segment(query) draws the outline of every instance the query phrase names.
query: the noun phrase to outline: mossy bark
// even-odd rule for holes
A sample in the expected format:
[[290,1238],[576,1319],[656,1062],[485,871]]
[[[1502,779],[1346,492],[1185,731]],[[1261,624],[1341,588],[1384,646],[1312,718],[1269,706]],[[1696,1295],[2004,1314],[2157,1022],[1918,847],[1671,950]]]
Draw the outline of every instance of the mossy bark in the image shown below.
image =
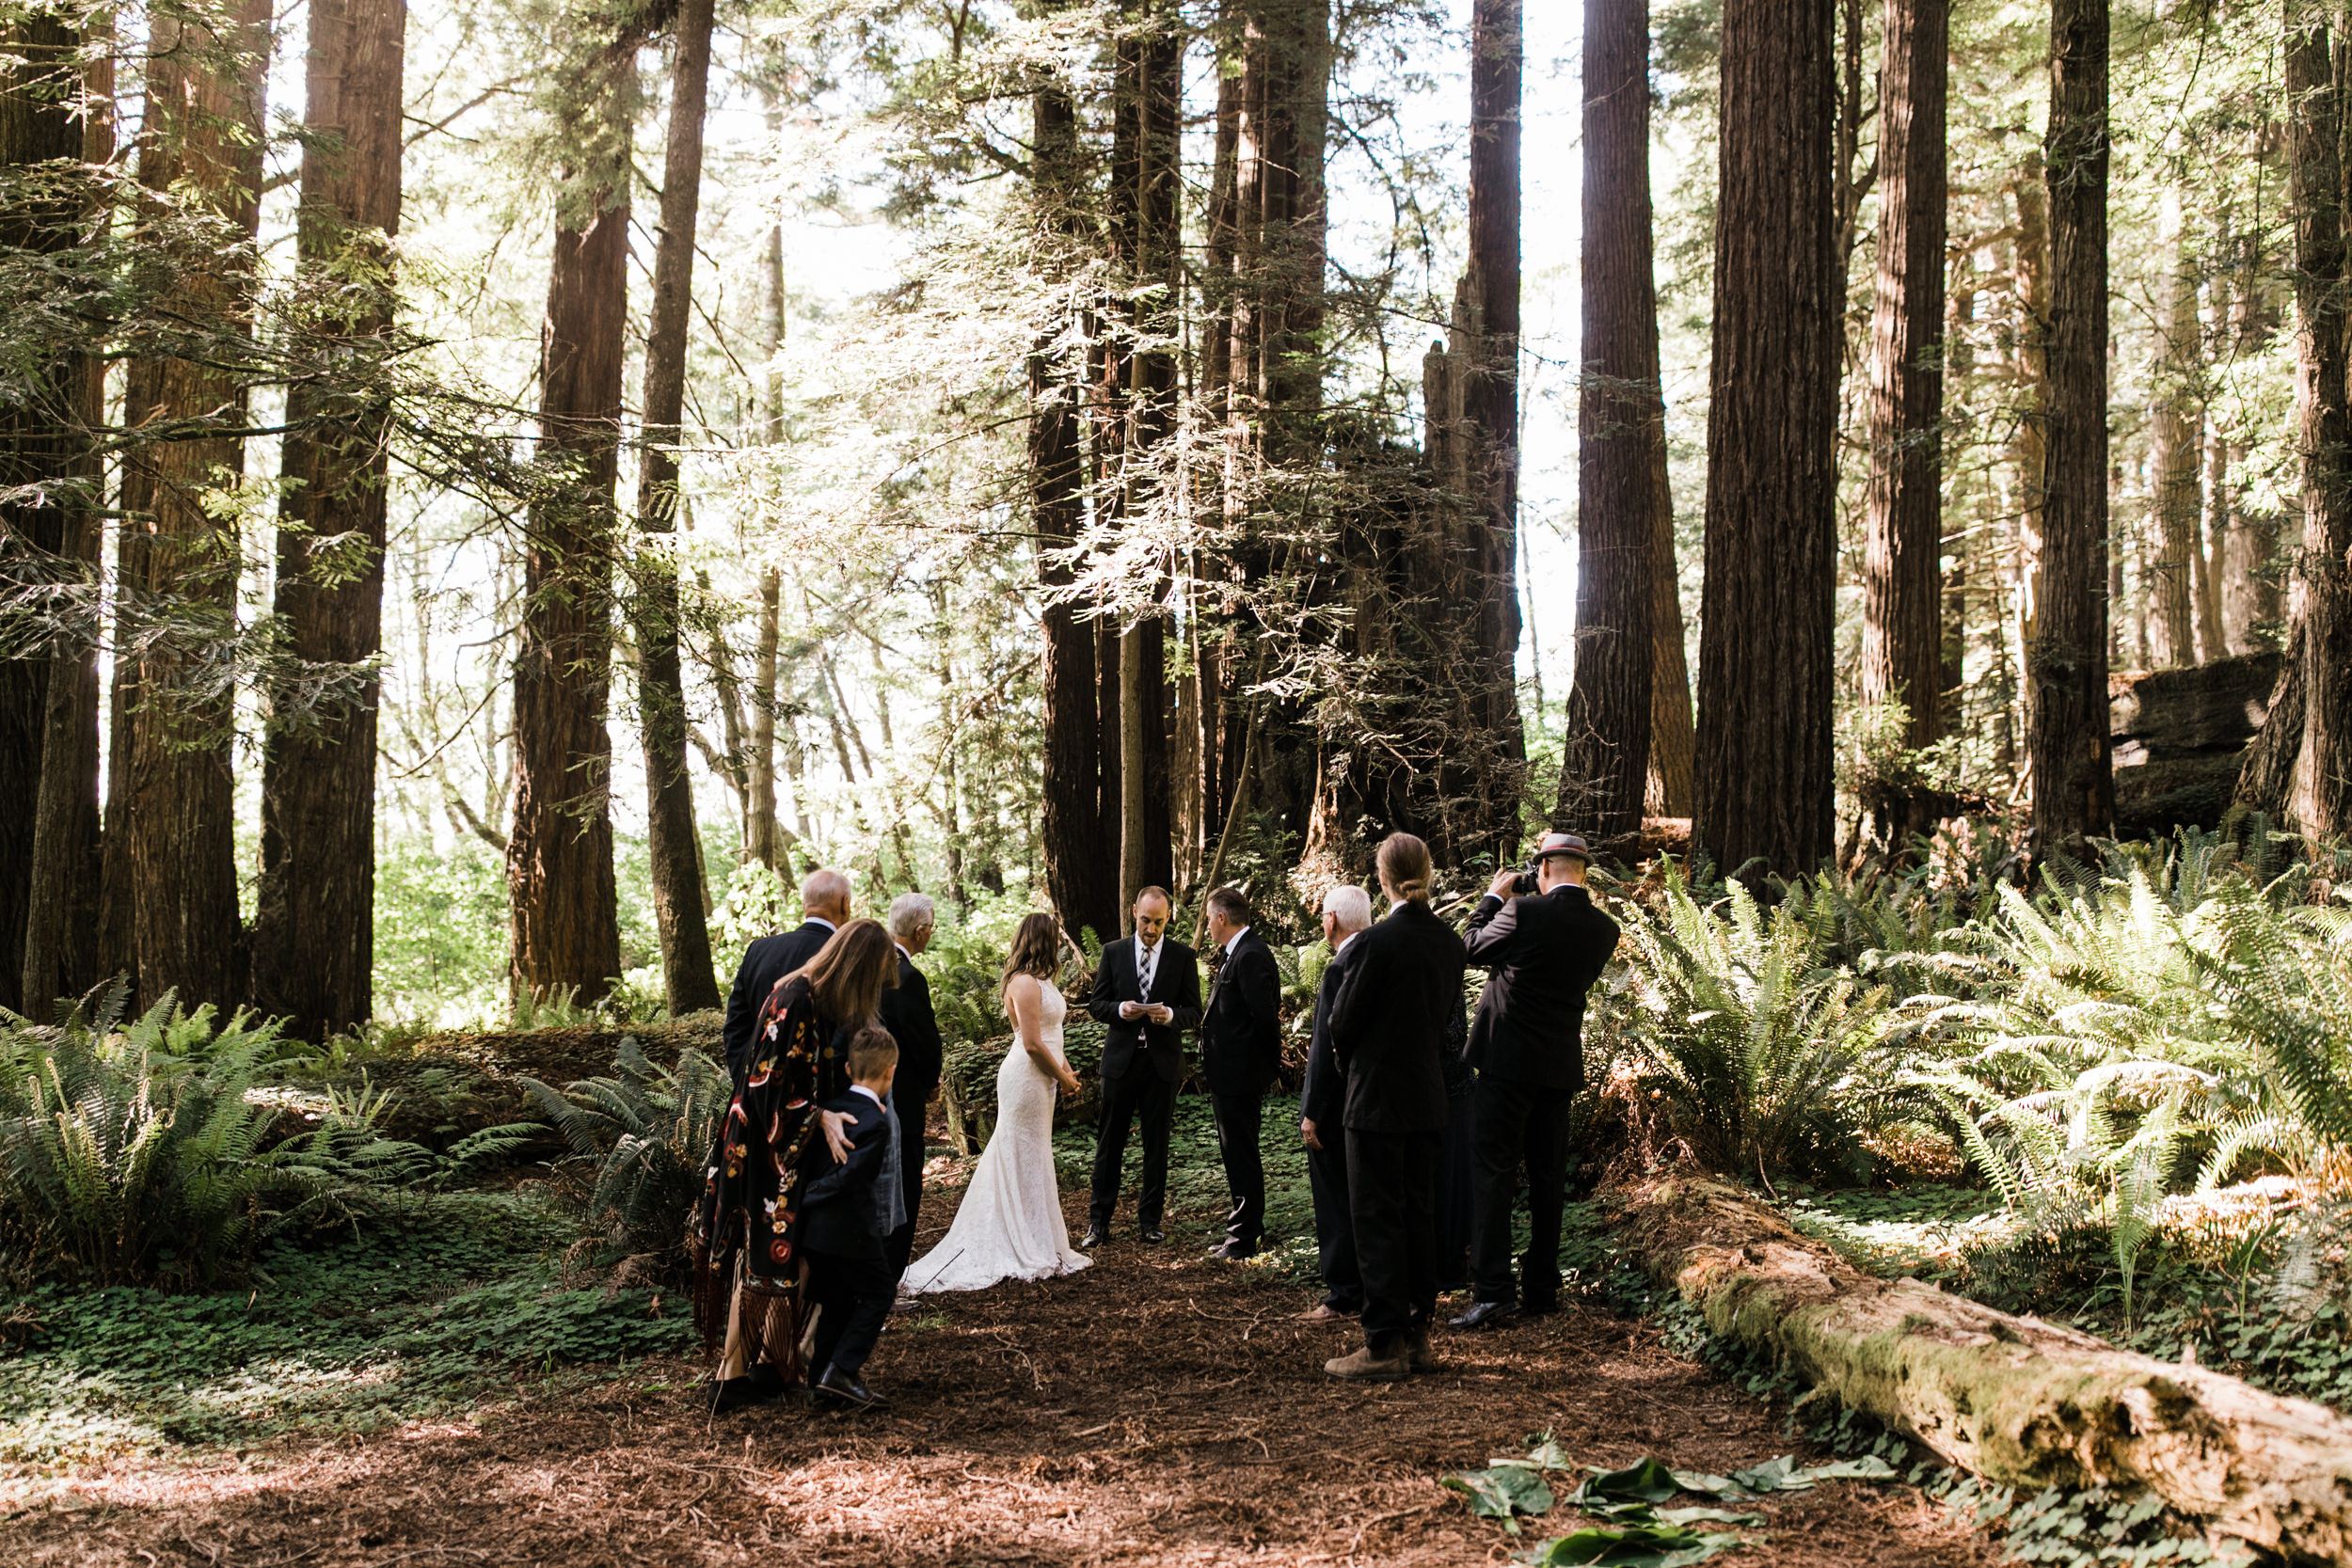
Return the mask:
[[2090,1336],[1989,1308],[1916,1281],[1871,1277],[1804,1237],[1743,1193],[1713,1181],[1669,1179],[1629,1192],[1623,1224],[1634,1256],[1652,1278],[1699,1307],[1716,1333],[1772,1358],[1815,1386],[1921,1442],[1949,1463],[2006,1485],[2147,1489],[2217,1535],[2242,1540],[2302,1562],[2352,1560],[2352,1426],[2320,1404],[2270,1395],[2222,1373],[2119,1350]]

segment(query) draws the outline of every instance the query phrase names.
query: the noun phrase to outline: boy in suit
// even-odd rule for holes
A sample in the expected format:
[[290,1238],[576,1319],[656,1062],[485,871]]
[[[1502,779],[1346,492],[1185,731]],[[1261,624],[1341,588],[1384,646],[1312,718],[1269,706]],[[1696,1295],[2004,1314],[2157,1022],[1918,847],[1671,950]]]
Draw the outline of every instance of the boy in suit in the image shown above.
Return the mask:
[[808,1265],[807,1299],[819,1309],[809,1363],[816,1402],[836,1408],[881,1408],[888,1402],[863,1384],[859,1375],[892,1308],[898,1275],[889,1259],[887,1241],[904,1220],[898,1130],[888,1102],[899,1054],[889,1031],[871,1023],[856,1032],[849,1046],[847,1065],[852,1081],[849,1091],[823,1108],[850,1116],[848,1158],[836,1164],[822,1143],[812,1140],[798,1219],[801,1251]]

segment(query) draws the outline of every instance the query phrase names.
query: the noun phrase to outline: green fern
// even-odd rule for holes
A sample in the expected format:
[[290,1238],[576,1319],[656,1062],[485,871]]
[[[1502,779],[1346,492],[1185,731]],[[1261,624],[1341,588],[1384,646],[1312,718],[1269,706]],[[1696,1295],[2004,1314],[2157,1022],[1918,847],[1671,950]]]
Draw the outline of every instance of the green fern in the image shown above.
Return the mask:
[[590,1223],[604,1227],[607,1240],[628,1255],[666,1257],[675,1261],[684,1243],[689,1214],[704,1187],[703,1165],[731,1096],[726,1070],[699,1051],[683,1050],[674,1069],[651,1064],[634,1037],[625,1037],[617,1049],[614,1075],[574,1082],[560,1092],[536,1079],[522,1079],[526,1090],[573,1150],[573,1162],[589,1176],[583,1205]]

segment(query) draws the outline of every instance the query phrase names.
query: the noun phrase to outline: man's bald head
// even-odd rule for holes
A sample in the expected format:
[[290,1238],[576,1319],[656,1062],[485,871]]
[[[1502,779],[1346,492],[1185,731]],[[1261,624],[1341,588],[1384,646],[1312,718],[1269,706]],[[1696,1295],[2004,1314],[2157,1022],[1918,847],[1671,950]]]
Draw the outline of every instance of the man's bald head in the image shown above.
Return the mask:
[[811,872],[803,883],[802,894],[803,917],[823,919],[838,926],[850,917],[850,885],[846,876],[836,870],[820,867]]

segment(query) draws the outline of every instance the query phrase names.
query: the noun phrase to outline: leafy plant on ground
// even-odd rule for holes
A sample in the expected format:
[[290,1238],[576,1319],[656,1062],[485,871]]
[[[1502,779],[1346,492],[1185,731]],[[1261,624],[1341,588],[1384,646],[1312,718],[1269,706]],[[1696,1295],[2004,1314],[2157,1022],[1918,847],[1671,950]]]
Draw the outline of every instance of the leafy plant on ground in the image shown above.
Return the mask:
[[1702,907],[1675,870],[1651,904],[1629,911],[1621,954],[1627,967],[1627,1015],[1617,1026],[1639,1053],[1642,1088],[1665,1101],[1674,1132],[1702,1166],[1721,1172],[1866,1177],[1869,1164],[1863,1133],[1882,1114],[1870,1069],[1883,1064],[1898,1019],[1889,987],[1867,984],[1824,960],[1835,915],[1825,903],[1790,896],[1767,912],[1736,882],[1718,907]]
[[[317,1125],[284,1136],[281,1108],[253,1095],[275,1036],[227,1025],[228,1044],[198,1034],[209,1012],[182,1017],[169,994],[126,1029],[119,1026],[128,989],[119,983],[47,1027],[0,1014],[0,1251],[21,1277],[115,1284],[151,1281],[184,1285],[244,1278],[259,1243],[289,1227],[341,1222],[364,1210],[400,1201],[412,1187],[445,1181],[512,1147],[528,1129],[496,1127],[465,1141],[447,1157],[380,1135],[381,1100],[331,1102]],[[181,1048],[158,1058],[159,1043]]]
[[672,1069],[653,1065],[634,1037],[624,1037],[617,1049],[614,1075],[573,1082],[560,1092],[535,1078],[522,1078],[525,1089],[575,1151],[571,1164],[588,1179],[580,1200],[589,1224],[602,1228],[605,1241],[623,1256],[650,1260],[659,1271],[673,1272],[681,1260],[689,1214],[705,1188],[704,1165],[729,1101],[731,1087],[727,1071],[702,1052],[685,1048]]

